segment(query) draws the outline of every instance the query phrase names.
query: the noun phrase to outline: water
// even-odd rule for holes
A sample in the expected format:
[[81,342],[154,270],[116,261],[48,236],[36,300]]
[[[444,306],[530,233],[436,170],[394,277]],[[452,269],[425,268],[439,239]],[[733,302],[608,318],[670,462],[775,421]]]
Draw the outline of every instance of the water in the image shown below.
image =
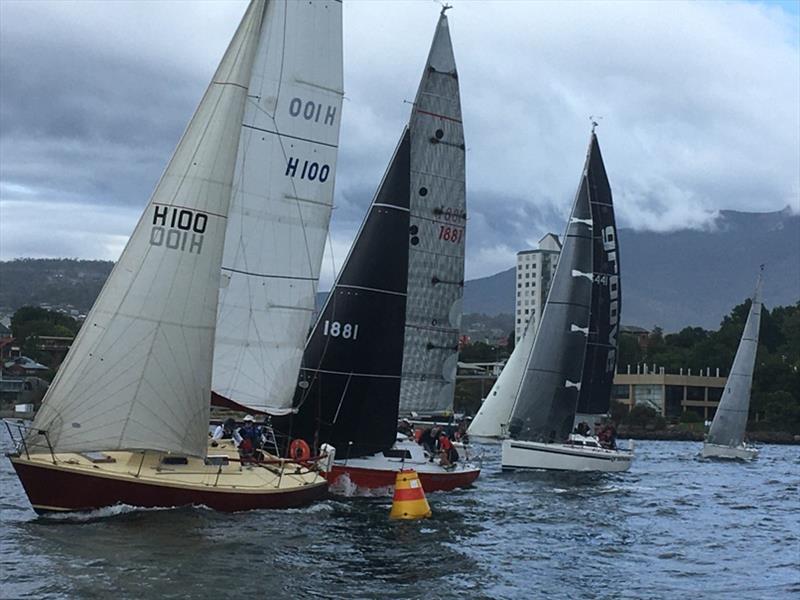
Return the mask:
[[499,469],[499,446],[487,446],[483,473],[473,489],[428,495],[434,518],[415,522],[389,522],[390,498],[334,498],[304,509],[223,514],[201,509],[152,510],[110,509],[79,516],[36,517],[5,458],[0,459],[0,595],[4,598],[147,598],[221,597],[336,598],[679,598],[797,598],[800,586],[800,447],[766,446],[753,464],[714,462],[695,458],[701,445],[687,442],[638,442],[636,459],[630,473],[607,475],[530,473],[502,474]]

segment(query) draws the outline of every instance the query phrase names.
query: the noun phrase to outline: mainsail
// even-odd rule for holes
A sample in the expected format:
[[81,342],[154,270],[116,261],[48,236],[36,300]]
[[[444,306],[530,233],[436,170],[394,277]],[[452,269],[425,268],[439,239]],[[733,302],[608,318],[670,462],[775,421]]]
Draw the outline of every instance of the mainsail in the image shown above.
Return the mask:
[[400,395],[400,412],[404,414],[414,411],[428,413],[452,408],[458,352],[458,339],[462,308],[466,215],[465,192],[465,151],[457,73],[446,15],[443,10],[439,19],[426,65],[417,93],[409,125],[411,137],[410,196],[411,238],[402,381]]
[[223,260],[214,358],[213,391],[223,398],[255,410],[279,414],[290,412],[303,351],[314,308],[317,285],[332,206],[342,101],[342,17],[340,0],[291,1],[280,0],[267,3],[263,35],[257,50],[252,78],[246,82],[248,100],[242,125]]
[[591,205],[592,183],[597,180],[593,170],[602,165],[596,135],[592,133],[584,169],[567,228],[561,252],[546,304],[512,413],[509,429],[510,438],[543,442],[561,441],[567,439],[571,431],[579,397],[583,385],[584,367],[592,301],[592,290],[595,278],[593,270],[594,228]]
[[264,2],[255,0],[250,6],[120,258],[83,325],[46,396],[32,429],[47,431],[47,441],[38,433],[28,443],[43,446],[49,441],[55,451],[80,451],[130,449],[148,449],[202,455],[206,453],[213,344],[223,247],[242,120],[252,65],[261,32]]
[[303,438],[317,447],[322,443],[333,444],[340,457],[357,457],[391,447],[395,440],[402,360],[409,246],[409,191],[410,134],[407,128],[403,134],[346,261],[310,335],[303,359],[303,366],[295,402],[299,409],[291,424],[292,435]]
[[713,419],[707,438],[708,443],[725,446],[736,447],[743,445],[748,415],[753,374],[757,350],[762,306],[761,298],[762,278],[759,274],[751,305],[738,348],[718,407]]
[[611,190],[598,144],[592,143],[588,159],[587,181],[591,211],[593,247],[593,278],[587,347],[578,399],[577,412],[585,414],[604,414],[609,412],[611,393],[617,362],[617,344],[621,306],[621,292],[619,274],[619,254],[617,250],[617,235]]

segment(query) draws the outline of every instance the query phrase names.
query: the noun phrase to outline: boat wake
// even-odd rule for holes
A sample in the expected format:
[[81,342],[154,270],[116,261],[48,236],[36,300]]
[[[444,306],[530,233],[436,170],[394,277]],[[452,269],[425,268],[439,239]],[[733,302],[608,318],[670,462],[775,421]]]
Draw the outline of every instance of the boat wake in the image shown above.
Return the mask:
[[119,504],[110,507],[106,507],[88,511],[74,512],[55,512],[38,515],[37,520],[44,522],[77,523],[83,523],[115,518],[136,513],[145,513],[192,509],[209,511],[212,510],[205,506],[179,507],[140,507],[123,504]]
[[387,486],[376,488],[366,488],[360,487],[351,480],[348,474],[345,473],[337,478],[329,487],[329,492],[334,495],[348,497],[381,497],[392,496],[394,490],[394,486]]

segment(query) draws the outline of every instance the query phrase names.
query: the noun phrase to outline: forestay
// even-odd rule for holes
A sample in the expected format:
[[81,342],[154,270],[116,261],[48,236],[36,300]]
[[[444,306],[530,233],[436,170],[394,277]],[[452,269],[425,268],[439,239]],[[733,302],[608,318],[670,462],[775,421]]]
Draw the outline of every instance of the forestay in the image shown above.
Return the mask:
[[465,151],[457,73],[446,15],[442,11],[410,118],[411,146],[411,227],[408,292],[402,382],[400,396],[400,412],[431,412],[452,409],[458,353],[458,339],[462,308],[466,214],[465,195]]
[[248,83],[248,100],[242,127],[223,262],[214,359],[213,390],[223,397],[253,409],[282,415],[290,411],[304,346],[313,312],[322,257],[331,213],[342,104],[342,26],[341,3],[337,0],[298,2],[284,0],[269,2],[266,12],[265,33],[259,45],[252,79]]
[[759,274],[751,305],[740,342],[718,407],[713,419],[709,432],[707,442],[712,444],[735,447],[743,445],[748,415],[753,374],[757,350],[762,306],[761,298],[762,278]]
[[[147,449],[202,455],[206,452],[213,343],[223,246],[238,144],[250,73],[262,25],[263,1],[252,2],[134,231],[51,386],[34,421],[34,430],[45,430],[56,451]],[[29,443],[45,447],[47,441],[37,434]]]
[[590,200],[591,158],[596,138],[593,134],[579,187],[564,238],[564,242],[546,303],[512,414],[508,435],[514,439],[547,442],[564,440],[570,435],[582,384],[583,367],[588,333],[593,275],[592,247],[593,243],[593,227]]

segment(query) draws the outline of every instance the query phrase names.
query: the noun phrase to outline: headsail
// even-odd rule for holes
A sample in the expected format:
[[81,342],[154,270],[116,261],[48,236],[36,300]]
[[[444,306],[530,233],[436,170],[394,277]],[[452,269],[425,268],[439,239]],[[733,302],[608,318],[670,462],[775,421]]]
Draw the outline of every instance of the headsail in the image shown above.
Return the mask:
[[[252,64],[261,31],[264,1],[253,0],[119,260],[78,334],[34,421],[34,430],[45,430],[56,452],[126,449],[148,449],[202,455],[206,452],[213,343],[222,253],[241,125]],[[40,435],[29,442],[47,447]]]
[[743,445],[748,415],[753,374],[757,352],[762,304],[761,300],[762,278],[759,274],[751,305],[738,348],[721,399],[710,428],[707,441],[712,444],[735,447]]
[[321,263],[331,213],[342,104],[342,4],[337,0],[316,0],[312,2],[270,1],[266,10],[264,33],[258,48],[253,77],[248,82],[248,100],[243,122],[223,264],[214,358],[213,389],[217,395],[255,410],[281,414],[290,411],[309,325],[312,318]]
[[410,243],[408,294],[400,407],[401,413],[439,411],[452,408],[458,352],[458,339],[462,308],[466,215],[465,192],[465,151],[457,73],[446,15],[442,10],[415,101],[409,125],[411,136],[411,187],[410,200],[412,237]]
[[475,436],[502,439],[507,436],[511,413],[520,388],[536,334],[534,330],[535,321],[530,320],[527,325],[523,334],[477,413],[468,430],[469,436]]
[[591,202],[591,187],[593,163],[592,158],[598,142],[593,132],[581,180],[569,221],[555,274],[513,411],[509,428],[510,438],[546,442],[565,440],[571,431],[578,399],[583,383],[583,369],[589,326],[593,280],[593,228]]
[[587,181],[591,210],[593,246],[593,279],[587,347],[578,401],[577,412],[585,414],[606,414],[610,408],[611,391],[617,363],[617,345],[621,307],[621,291],[619,273],[619,254],[617,246],[617,232],[611,191],[599,146],[595,141],[590,147]]
[[295,402],[300,409],[291,422],[292,436],[304,438],[315,446],[324,443],[333,444],[341,458],[371,454],[392,446],[396,438],[397,410],[402,362],[409,244],[409,173],[410,133],[406,128],[346,261],[309,338]]

